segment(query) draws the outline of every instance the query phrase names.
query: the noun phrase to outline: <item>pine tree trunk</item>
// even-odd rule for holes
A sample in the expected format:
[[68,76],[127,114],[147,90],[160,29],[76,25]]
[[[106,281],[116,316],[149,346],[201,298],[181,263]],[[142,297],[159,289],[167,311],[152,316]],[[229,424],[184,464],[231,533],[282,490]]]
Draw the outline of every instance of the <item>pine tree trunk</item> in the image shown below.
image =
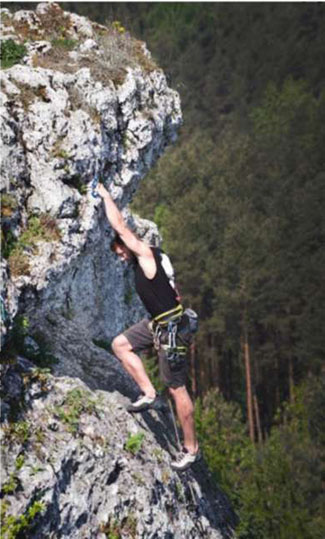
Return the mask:
[[256,394],[254,392],[253,399],[254,407],[256,423],[258,439],[259,444],[260,443],[262,443],[263,439],[261,427],[260,415],[258,402]]
[[252,394],[251,371],[250,366],[250,353],[247,329],[244,325],[243,336],[243,347],[245,367],[246,383],[247,412],[248,416],[249,430],[250,440],[254,443],[255,439],[254,430],[253,403]]

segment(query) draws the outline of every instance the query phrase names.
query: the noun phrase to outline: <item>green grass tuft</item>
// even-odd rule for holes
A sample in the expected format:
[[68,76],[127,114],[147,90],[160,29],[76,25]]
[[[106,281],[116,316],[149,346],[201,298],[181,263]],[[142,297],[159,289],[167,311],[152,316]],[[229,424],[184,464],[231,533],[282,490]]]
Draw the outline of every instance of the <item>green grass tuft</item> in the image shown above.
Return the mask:
[[141,450],[144,438],[144,433],[137,433],[133,435],[129,433],[128,439],[127,440],[125,444],[125,449],[131,453],[133,455],[137,454],[140,450]]

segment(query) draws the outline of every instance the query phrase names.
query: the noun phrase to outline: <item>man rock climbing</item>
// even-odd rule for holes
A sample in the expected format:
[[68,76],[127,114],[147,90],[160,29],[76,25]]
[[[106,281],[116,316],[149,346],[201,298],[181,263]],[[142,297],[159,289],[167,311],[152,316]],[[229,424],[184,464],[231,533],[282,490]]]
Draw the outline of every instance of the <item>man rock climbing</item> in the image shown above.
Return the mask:
[[171,465],[173,469],[181,471],[186,469],[199,458],[199,450],[195,432],[194,419],[194,408],[186,387],[187,370],[184,355],[191,338],[186,317],[174,286],[172,266],[166,254],[142,241],[129,229],[115,203],[103,185],[99,183],[97,190],[103,200],[107,217],[116,234],[112,244],[113,251],[123,260],[133,263],[136,289],[150,317],[142,320],[114,338],[112,345],[113,352],[122,363],[124,367],[140,387],[142,393],[136,401],[130,404],[128,410],[132,412],[143,411],[153,406],[156,398],[156,392],[137,353],[149,348],[154,344],[158,353],[160,374],[175,402],[177,415],[183,432],[183,449]]

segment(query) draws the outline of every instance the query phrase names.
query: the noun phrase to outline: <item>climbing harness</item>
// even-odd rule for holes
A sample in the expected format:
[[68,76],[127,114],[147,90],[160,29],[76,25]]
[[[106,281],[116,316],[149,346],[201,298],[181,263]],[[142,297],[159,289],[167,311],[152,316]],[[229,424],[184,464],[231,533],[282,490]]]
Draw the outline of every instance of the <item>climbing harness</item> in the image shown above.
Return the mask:
[[154,346],[157,351],[161,346],[161,339],[163,334],[163,330],[169,327],[168,326],[169,322],[174,321],[178,321],[181,319],[183,312],[183,308],[181,304],[180,305],[155,317],[152,322]]
[[179,346],[176,341],[178,324],[181,320],[184,311],[183,307],[180,303],[178,306],[155,317],[153,321],[153,326],[154,336],[153,338],[155,349],[158,350],[162,347],[165,351],[167,360],[170,366],[171,370],[178,370],[184,362],[184,357],[186,354],[186,346]]
[[[172,371],[173,370],[179,370],[184,364],[188,346],[186,343],[186,337],[196,332],[198,328],[198,318],[196,313],[191,309],[184,310],[181,304],[176,307],[155,317],[153,321],[153,337],[155,349],[163,348],[166,353],[166,357]],[[184,322],[183,327],[180,327],[183,320]]]

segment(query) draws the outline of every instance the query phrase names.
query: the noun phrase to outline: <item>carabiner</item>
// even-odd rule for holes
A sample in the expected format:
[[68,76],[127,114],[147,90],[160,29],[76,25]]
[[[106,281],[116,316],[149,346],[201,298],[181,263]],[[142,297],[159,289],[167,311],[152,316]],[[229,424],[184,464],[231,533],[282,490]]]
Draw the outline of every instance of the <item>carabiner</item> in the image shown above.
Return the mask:
[[92,182],[91,186],[92,190],[91,193],[93,197],[93,198],[97,198],[101,196],[96,192],[96,188],[98,184],[98,179],[96,176]]

